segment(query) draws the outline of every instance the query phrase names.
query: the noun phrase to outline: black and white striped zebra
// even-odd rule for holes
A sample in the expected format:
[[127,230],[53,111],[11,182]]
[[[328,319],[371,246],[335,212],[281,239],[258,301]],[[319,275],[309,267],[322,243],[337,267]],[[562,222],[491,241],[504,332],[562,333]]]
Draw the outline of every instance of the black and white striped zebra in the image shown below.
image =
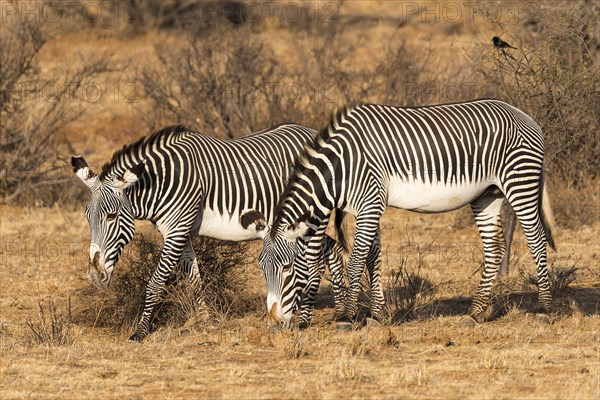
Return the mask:
[[[135,230],[134,219],[152,220],[164,239],[159,264],[147,286],[144,310],[132,340],[141,340],[148,333],[154,308],[161,298],[166,280],[179,262],[186,278],[194,285],[200,285],[197,259],[190,240],[193,235],[202,235],[220,239],[239,241],[264,237],[273,218],[274,210],[297,157],[307,142],[313,140],[317,134],[315,130],[292,124],[283,124],[252,135],[226,141],[200,134],[180,126],[166,128],[126,146],[114,154],[111,161],[103,166],[100,176],[93,173],[83,157],[72,156],[72,165],[76,174],[91,190],[91,200],[85,208],[91,235],[88,276],[95,285],[101,288],[108,286],[114,269],[124,247],[132,240]],[[336,282],[341,282],[341,258],[339,245],[326,236],[324,245],[326,258]],[[270,316],[277,317],[278,310],[269,304],[281,293],[269,293],[267,305]],[[260,225],[251,215],[258,211],[265,221]],[[270,288],[271,278],[265,273]]]
[[[548,277],[546,243],[555,248],[552,233],[553,219],[544,184],[544,143],[541,129],[529,116],[511,105],[495,100],[479,100],[469,102],[423,107],[398,107],[370,104],[362,104],[341,109],[300,158],[278,206],[269,241],[265,241],[260,261],[264,270],[270,270],[280,278],[274,282],[284,288],[280,303],[287,306],[283,309],[284,319],[289,320],[295,308],[288,299],[298,297],[298,293],[314,293],[318,285],[315,260],[331,210],[337,208],[356,216],[356,234],[348,266],[349,284],[345,310],[346,318],[355,318],[360,277],[366,266],[370,276],[371,294],[371,314],[376,319],[384,315],[384,301],[380,273],[380,218],[387,205],[424,213],[438,213],[457,209],[467,204],[471,206],[483,242],[485,262],[481,280],[469,312],[476,320],[488,305],[491,288],[506,248],[500,217],[501,205],[506,197],[523,228],[537,267],[540,306],[546,311],[552,303]],[[304,304],[303,323],[308,323],[313,307]],[[293,262],[298,254],[302,260]],[[304,302],[313,301],[309,296]]]

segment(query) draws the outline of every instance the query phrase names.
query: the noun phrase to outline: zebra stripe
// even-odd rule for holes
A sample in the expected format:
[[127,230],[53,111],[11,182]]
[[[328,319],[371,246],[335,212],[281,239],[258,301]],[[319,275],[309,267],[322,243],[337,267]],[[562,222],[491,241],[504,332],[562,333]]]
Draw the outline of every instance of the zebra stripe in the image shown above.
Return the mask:
[[[95,286],[106,287],[110,282],[112,272],[125,245],[131,241],[135,232],[134,219],[140,219],[152,221],[165,239],[159,263],[146,288],[144,310],[132,339],[140,340],[147,335],[155,306],[161,300],[166,280],[179,262],[187,279],[198,288],[200,283],[197,259],[191,244],[191,235],[202,235],[234,241],[248,240],[265,237],[267,225],[273,220],[274,210],[297,157],[308,141],[313,140],[317,134],[315,130],[292,124],[283,124],[255,134],[226,141],[203,135],[180,126],[165,128],[121,149],[114,154],[111,161],[103,166],[100,175],[93,174],[83,157],[72,157],[75,174],[91,189],[91,200],[85,209],[91,232],[90,256],[88,275]],[[325,238],[325,262],[331,266],[333,274],[341,274],[339,249],[330,238]],[[277,318],[281,310],[268,306],[270,314]],[[270,271],[264,270],[268,284],[272,280]],[[280,293],[270,294],[279,298]]]
[[[356,235],[348,266],[349,283],[345,311],[346,317],[355,318],[360,277],[366,266],[371,279],[371,315],[376,318],[384,318],[384,300],[381,284],[380,218],[387,205],[419,212],[433,213],[449,211],[470,204],[484,245],[485,268],[468,315],[478,318],[489,303],[490,291],[506,248],[499,212],[506,196],[524,230],[537,267],[540,306],[546,311],[551,303],[546,262],[546,243],[555,248],[551,232],[552,218],[543,183],[543,167],[544,147],[542,131],[531,118],[516,108],[498,100],[479,100],[470,102],[421,107],[398,107],[370,104],[361,104],[343,108],[334,115],[328,125],[302,155],[279,203],[268,246],[264,247],[260,258],[264,268],[272,269],[279,274],[279,282],[286,280],[293,282],[280,300],[284,305],[300,291],[310,293],[318,286],[317,261],[324,232],[332,209],[337,208],[356,215]],[[282,267],[297,255],[303,260],[293,271],[285,271]],[[303,323],[309,323],[312,305],[303,304]],[[313,301],[311,297],[305,297],[305,303]]]

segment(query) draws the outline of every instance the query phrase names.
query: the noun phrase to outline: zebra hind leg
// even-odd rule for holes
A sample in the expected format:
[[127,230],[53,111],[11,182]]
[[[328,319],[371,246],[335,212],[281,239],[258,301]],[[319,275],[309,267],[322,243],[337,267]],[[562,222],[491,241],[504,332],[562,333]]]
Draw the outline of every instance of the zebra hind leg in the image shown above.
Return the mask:
[[[525,204],[518,207],[514,207],[517,218],[524,231],[528,244],[530,250],[536,263],[538,279],[538,301],[541,313],[545,313],[549,312],[552,304],[552,295],[550,289],[549,277],[547,265],[547,240],[544,233],[544,229],[542,219],[539,208],[537,204],[533,206]],[[541,315],[540,320],[544,319]]]
[[487,191],[481,196],[471,203],[471,206],[480,235],[483,242],[484,258],[484,265],[480,282],[471,306],[469,310],[468,315],[478,322],[481,322],[483,312],[488,308],[493,284],[497,276],[500,264],[503,259],[506,250],[506,246],[501,221],[500,213],[504,199],[504,197],[498,189],[494,188]]
[[185,246],[183,250],[180,262],[182,272],[187,282],[197,295],[201,289],[202,281],[199,272],[198,264],[196,254],[194,250],[192,245],[191,238],[188,238]]

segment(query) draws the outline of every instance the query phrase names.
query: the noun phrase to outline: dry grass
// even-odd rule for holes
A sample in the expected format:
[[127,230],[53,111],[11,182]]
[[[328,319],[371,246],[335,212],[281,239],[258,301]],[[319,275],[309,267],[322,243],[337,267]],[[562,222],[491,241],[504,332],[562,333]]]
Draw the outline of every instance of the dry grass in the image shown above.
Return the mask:
[[[31,140],[16,150],[2,136],[3,169],[15,169],[0,174],[2,198],[54,206],[50,208],[0,207],[0,398],[360,398],[562,398],[595,399],[600,397],[600,267],[597,156],[599,37],[593,19],[598,7],[592,2],[503,4],[500,21],[488,18],[499,8],[485,2],[398,2],[381,8],[376,2],[344,1],[333,24],[304,17],[294,23],[281,17],[282,3],[274,20],[264,17],[254,21],[206,20],[198,8],[186,9],[192,2],[101,2],[103,18],[87,21],[76,9],[75,18],[44,26],[43,46],[36,50],[28,75],[6,79],[20,88],[33,75],[39,84],[59,84],[73,78],[77,88],[96,83],[103,92],[98,102],[85,101],[80,90],[69,103],[20,103],[21,92],[3,92],[2,131]],[[142,344],[128,343],[141,304],[144,282],[156,261],[158,237],[149,224],[139,224],[138,232],[151,239],[130,245],[114,275],[113,288],[100,293],[86,279],[89,232],[80,201],[87,196],[64,163],[70,152],[85,153],[90,164],[99,166],[118,148],[157,126],[185,122],[212,135],[234,135],[289,120],[321,129],[335,105],[354,100],[401,104],[437,103],[493,95],[523,105],[547,131],[550,160],[549,183],[559,228],[556,237],[560,252],[549,254],[557,306],[548,325],[535,320],[536,294],[528,276],[536,270],[521,232],[516,233],[510,274],[495,286],[488,322],[469,329],[460,325],[479,280],[482,255],[481,242],[467,210],[441,216],[419,215],[389,209],[382,220],[383,268],[390,310],[397,324],[336,333],[331,290],[325,286],[318,295],[314,326],[305,331],[277,332],[265,328],[264,281],[256,262],[259,242],[244,248],[245,260],[205,278],[208,315],[199,309],[186,285],[171,285],[156,330]],[[520,48],[509,59],[491,47],[490,37],[498,35]],[[250,90],[249,97],[234,91],[265,83],[275,91]],[[139,13],[122,7],[118,23],[111,7],[139,3]],[[87,61],[102,59],[86,81]],[[339,3],[320,2],[320,18],[327,16],[327,4],[338,7]],[[448,6],[464,6],[457,22]],[[225,280],[233,285],[214,301]],[[284,90],[286,83],[301,89],[299,95]],[[16,195],[22,176],[27,196]],[[240,47],[248,46],[240,60],[235,57]],[[28,43],[24,51],[10,53],[29,57]],[[302,3],[314,12],[317,3]],[[36,153],[36,143],[49,150]],[[29,159],[16,154],[35,156],[33,167]],[[39,112],[57,107],[58,113]]]
[[[504,301],[505,312],[470,330],[460,324],[478,280],[478,256],[454,257],[455,262],[447,262],[431,250],[426,254],[399,252],[409,231],[412,245],[477,242],[476,228],[444,229],[454,216],[424,216],[391,210],[383,217],[383,242],[387,244],[384,272],[388,278],[400,256],[407,260],[406,271],[417,273],[418,257],[423,261],[418,275],[430,281],[437,289],[426,307],[411,320],[390,326],[364,328],[350,332],[337,332],[332,321],[333,303],[326,289],[320,294],[313,327],[304,331],[278,332],[267,330],[263,310],[264,283],[260,271],[253,260],[240,266],[245,272],[246,287],[240,295],[262,300],[244,305],[247,311],[219,319],[190,318],[185,323],[166,323],[139,345],[126,341],[133,327],[114,323],[96,324],[67,318],[70,297],[73,317],[86,308],[94,310],[103,293],[93,290],[83,298],[77,292],[91,286],[85,276],[88,229],[80,212],[1,207],[2,263],[3,279],[0,283],[0,391],[2,398],[51,397],[58,393],[83,398],[112,396],[119,397],[325,398],[360,397],[393,398],[594,398],[598,396],[600,303],[598,249],[586,244],[586,239],[597,235],[598,227],[574,231],[562,229],[556,237],[564,251],[549,256],[554,265],[578,265],[577,279],[556,295],[561,310],[552,316],[552,324],[541,324],[534,317],[535,291],[517,271],[535,269],[527,253],[497,291],[496,302]],[[38,300],[42,298],[47,325],[70,321],[70,339],[55,347],[33,341],[27,321],[41,322]],[[48,300],[59,307],[52,320],[47,312]],[[54,218],[41,229],[37,222],[50,213]],[[127,275],[122,268],[114,278],[116,284]],[[260,244],[254,243],[246,252],[254,256]],[[151,235],[150,226],[141,225],[139,232]],[[17,250],[10,246],[17,241],[24,246]],[[63,246],[43,246],[48,240]],[[57,255],[49,250],[53,248],[62,249]],[[523,236],[517,233],[517,244]]]

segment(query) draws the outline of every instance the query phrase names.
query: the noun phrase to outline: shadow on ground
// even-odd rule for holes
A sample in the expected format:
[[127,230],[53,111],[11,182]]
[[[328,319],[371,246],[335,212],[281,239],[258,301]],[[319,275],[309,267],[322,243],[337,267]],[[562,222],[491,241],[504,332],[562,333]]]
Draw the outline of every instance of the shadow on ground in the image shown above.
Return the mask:
[[[552,314],[564,317],[579,312],[585,316],[595,316],[600,315],[600,288],[592,287],[569,287],[554,295]],[[412,313],[408,310],[397,310],[392,317],[392,323],[400,323],[410,320],[415,320],[449,316],[466,316],[473,299],[473,296],[456,296],[434,299],[417,311]],[[519,291],[500,293],[493,295],[491,306],[486,313],[485,319],[489,321],[495,320],[503,317],[512,309],[516,308],[527,313],[535,313],[540,312],[537,299],[537,291]],[[317,294],[315,308],[319,310],[334,309],[335,305],[331,290],[326,288]],[[367,297],[361,295],[358,319],[361,319],[369,315],[368,305],[369,301]]]
[[[588,288],[575,287],[566,289],[554,297],[552,312],[561,315],[567,316],[579,312],[586,316],[600,315],[600,288]],[[505,293],[494,295],[491,303],[492,309],[489,313],[488,320],[492,320],[503,316],[511,309],[515,307],[526,312],[535,313],[539,311],[536,291],[520,291],[519,292]],[[454,297],[435,300],[425,312],[434,317],[439,316],[451,316],[466,315],[472,301],[473,297],[470,296],[466,297]]]

